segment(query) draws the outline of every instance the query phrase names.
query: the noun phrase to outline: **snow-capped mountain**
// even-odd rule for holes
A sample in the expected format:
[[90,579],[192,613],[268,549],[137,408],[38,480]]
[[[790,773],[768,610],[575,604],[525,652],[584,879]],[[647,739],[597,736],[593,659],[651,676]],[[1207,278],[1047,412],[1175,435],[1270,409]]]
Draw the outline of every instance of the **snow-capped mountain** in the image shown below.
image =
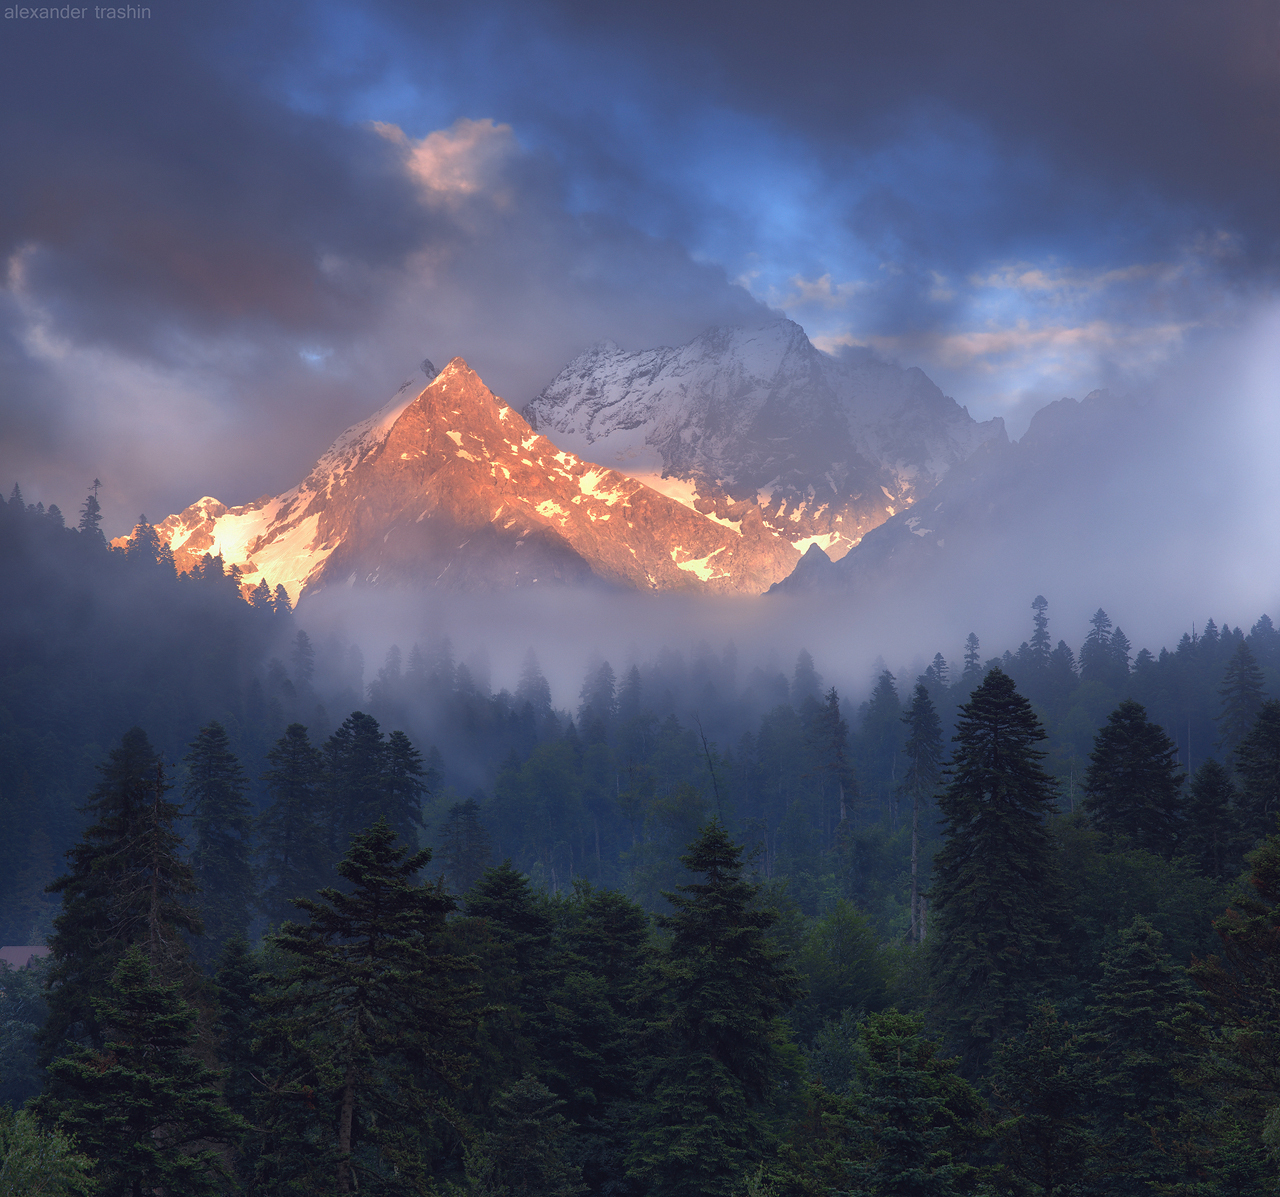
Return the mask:
[[881,361],[865,350],[836,359],[814,348],[799,324],[781,320],[760,327],[712,329],[682,347],[627,352],[608,342],[575,358],[523,412],[530,424],[573,452],[639,479],[702,512],[739,520],[746,510],[758,510],[765,525],[800,553],[817,544],[834,560],[844,556],[867,532],[910,506],[983,443],[1008,441],[1000,418],[978,423],[916,368],[904,369]]
[[208,553],[240,568],[244,585],[283,585],[292,598],[334,583],[411,583],[456,590],[590,581],[637,589],[760,593],[790,572],[800,554],[768,530],[754,509],[723,517],[700,513],[620,472],[582,460],[535,432],[517,412],[494,396],[461,358],[455,358],[437,375],[424,363],[431,381],[416,397],[407,386],[385,408],[343,433],[299,485],[280,495],[231,508],[208,496],[156,525],[183,570]]

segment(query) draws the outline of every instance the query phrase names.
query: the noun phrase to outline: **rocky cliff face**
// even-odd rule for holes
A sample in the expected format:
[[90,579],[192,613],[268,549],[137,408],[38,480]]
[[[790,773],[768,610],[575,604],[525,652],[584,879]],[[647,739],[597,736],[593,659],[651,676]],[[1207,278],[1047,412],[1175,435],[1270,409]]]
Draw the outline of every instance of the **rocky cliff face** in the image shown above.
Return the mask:
[[767,529],[801,553],[816,544],[835,560],[844,556],[869,531],[907,508],[982,444],[1008,442],[1000,419],[979,424],[917,369],[900,369],[863,352],[837,359],[817,351],[797,324],[783,320],[757,328],[713,329],[684,346],[628,353],[609,343],[577,357],[524,411],[532,426],[578,454],[638,478],[702,512],[735,519],[754,509]]
[[513,409],[495,397],[462,359],[456,357],[417,397],[401,397],[339,438],[300,485],[283,494],[230,508],[208,496],[156,526],[182,569],[210,553],[240,567],[245,585],[283,584],[293,599],[332,583],[425,585],[454,591],[587,582],[627,588],[759,594],[788,574],[800,556],[796,548],[770,531],[755,506],[722,503],[724,514],[699,512],[623,473],[585,461],[541,436]]

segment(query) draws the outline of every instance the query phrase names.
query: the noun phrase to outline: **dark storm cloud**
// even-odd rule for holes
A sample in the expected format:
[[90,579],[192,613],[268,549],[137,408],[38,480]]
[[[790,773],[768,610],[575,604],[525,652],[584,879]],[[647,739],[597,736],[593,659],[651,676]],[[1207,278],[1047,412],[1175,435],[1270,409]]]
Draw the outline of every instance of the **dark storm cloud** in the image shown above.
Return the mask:
[[353,81],[324,79],[325,52],[344,53],[343,30],[321,29],[322,7],[279,9],[178,6],[128,28],[28,28],[5,42],[0,143],[7,169],[0,195],[0,248],[9,266],[0,312],[0,466],[41,498],[68,506],[93,475],[104,478],[103,504],[117,532],[145,509],[155,518],[208,492],[235,503],[294,484],[340,428],[379,407],[424,357],[468,356],[496,389],[524,403],[573,355],[595,339],[683,340],[712,323],[748,318],[760,308],[716,266],[695,264],[684,249],[609,218],[566,213],[560,169],[486,122],[495,155],[477,193],[431,198],[407,167],[404,148],[358,117],[323,111],[290,95],[289,63],[312,55],[325,88],[339,96]]
[[[120,25],[97,21],[8,28],[0,88],[0,148],[7,177],[0,201],[0,253],[33,246],[23,265],[24,282],[67,335],[163,354],[166,332],[175,326],[210,332],[258,322],[291,330],[346,327],[359,322],[368,304],[320,270],[323,253],[351,255],[371,264],[393,264],[423,239],[424,214],[386,144],[366,131],[290,112],[247,85],[236,86],[209,61],[215,32],[207,8],[158,5],[151,19]],[[231,26],[252,19],[248,7],[218,5],[219,19]]]
[[[832,156],[870,149],[910,136],[914,127],[965,116],[996,137],[1007,163],[992,188],[1008,186],[1036,197],[1038,209],[1004,212],[1006,235],[1030,235],[1071,220],[1070,208],[1082,199],[1141,236],[1141,222],[1183,224],[1192,213],[1225,221],[1248,238],[1251,252],[1271,259],[1280,227],[1280,12],[1271,0],[1235,0],[1213,5],[1194,0],[1086,0],[1070,4],[998,0],[964,6],[941,0],[898,5],[830,2],[798,6],[746,5],[717,0],[691,5],[665,0],[629,5],[550,0],[568,26],[610,48],[643,46],[657,75],[686,88],[693,79],[704,94],[787,125],[799,135],[823,142]],[[1044,155],[1048,176],[1017,158]]]

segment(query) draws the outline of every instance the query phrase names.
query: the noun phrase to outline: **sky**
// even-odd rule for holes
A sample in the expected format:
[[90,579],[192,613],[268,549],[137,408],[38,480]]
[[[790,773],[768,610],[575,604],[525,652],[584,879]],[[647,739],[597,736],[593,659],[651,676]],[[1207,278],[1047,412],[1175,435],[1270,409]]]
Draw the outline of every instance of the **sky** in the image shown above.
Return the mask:
[[579,351],[607,337],[630,349],[685,342],[709,326],[789,316],[831,353],[854,344],[923,370],[980,419],[1001,414],[1018,437],[1037,408],[1062,396],[1146,388],[1257,321],[1275,301],[1280,270],[1280,5],[1274,0],[1112,0],[798,4],[478,2],[159,0],[133,16],[27,17],[0,13],[0,483],[73,514],[96,476],[110,533],[125,531],[143,511],[155,521],[207,493],[232,504],[289,488],[340,430],[383,404],[423,361],[463,356],[510,403],[525,404]]

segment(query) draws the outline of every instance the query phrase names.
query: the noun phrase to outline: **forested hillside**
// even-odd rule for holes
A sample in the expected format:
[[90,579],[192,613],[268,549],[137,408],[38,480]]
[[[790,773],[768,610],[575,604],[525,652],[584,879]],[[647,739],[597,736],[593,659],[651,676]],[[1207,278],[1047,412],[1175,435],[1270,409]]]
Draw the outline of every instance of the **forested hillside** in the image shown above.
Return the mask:
[[492,693],[481,659],[459,664],[445,637],[392,650],[370,678],[354,644],[313,640],[280,594],[249,595],[216,558],[181,576],[142,522],[125,553],[105,546],[92,493],[75,528],[16,494],[0,508],[0,906],[5,943],[50,943],[51,958],[3,977],[0,1096],[21,1113],[3,1124],[7,1177],[41,1158],[59,1191],[312,1193],[643,1194],[1257,1193],[1274,1191],[1280,1015],[1273,930],[1280,919],[1280,637],[1264,614],[1246,632],[1210,621],[1170,650],[1135,650],[1102,609],[1078,651],[1051,637],[1046,599],[1030,600],[1027,642],[988,658],[973,635],[956,661],[925,644],[918,679],[881,672],[865,702],[840,694],[807,651],[789,669],[739,668],[733,645],[589,668],[575,710],[558,709],[532,649],[515,690]]

